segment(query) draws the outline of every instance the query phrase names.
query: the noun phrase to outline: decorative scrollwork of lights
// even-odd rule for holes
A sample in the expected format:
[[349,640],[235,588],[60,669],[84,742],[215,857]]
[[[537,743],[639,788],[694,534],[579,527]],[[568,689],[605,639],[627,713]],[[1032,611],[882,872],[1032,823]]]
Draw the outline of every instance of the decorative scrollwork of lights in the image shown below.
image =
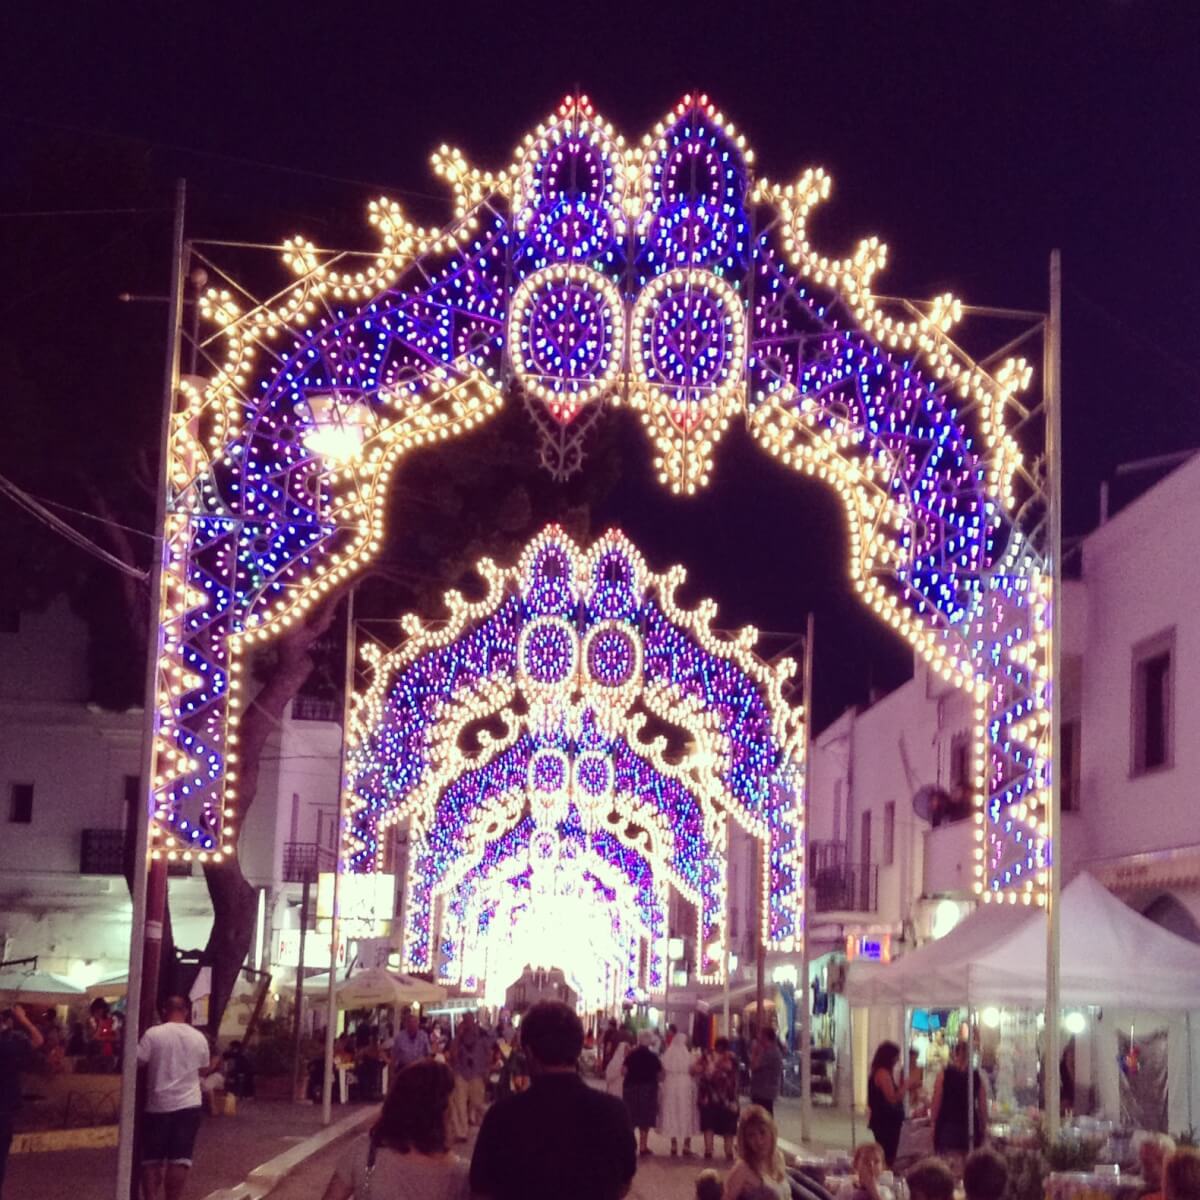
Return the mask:
[[585,551],[555,526],[538,535],[510,570],[479,564],[488,593],[473,605],[451,595],[449,620],[433,628],[407,620],[408,640],[392,653],[368,649],[372,686],[356,700],[350,735],[348,864],[355,870],[377,869],[387,856],[387,829],[401,819],[411,823],[405,961],[415,969],[433,969],[437,935],[434,897],[453,879],[527,821],[529,852],[553,860],[568,827],[593,848],[612,846],[642,859],[696,908],[699,976],[715,979],[724,935],[728,815],[760,841],[771,891],[764,931],[771,946],[794,947],[802,923],[802,817],[794,788],[779,786],[786,769],[802,763],[802,714],[784,699],[783,687],[795,663],[768,666],[755,656],[753,629],[726,638],[711,631],[715,607],[706,602],[690,613],[674,602],[682,570],[655,575],[624,536],[611,531]]
[[282,245],[292,284],[266,302],[227,280],[204,297],[210,375],[181,385],[169,451],[153,779],[155,851],[169,858],[219,860],[232,852],[237,811],[237,731],[250,649],[302,619],[380,551],[392,471],[415,448],[469,433],[516,391],[539,425],[546,464],[559,475],[579,468],[586,430],[610,401],[634,406],[647,427],[661,481],[679,493],[704,487],[725,424],[743,419],[756,442],[785,465],[831,484],[847,512],[850,580],[858,593],[940,676],[969,693],[975,705],[976,887],[986,898],[1042,900],[1049,854],[1046,825],[1051,692],[1047,650],[1052,620],[1043,546],[1043,492],[1011,430],[1036,431],[1037,406],[1022,403],[1031,370],[1015,357],[989,371],[951,339],[964,308],[950,295],[918,307],[881,298],[875,289],[887,248],[870,237],[841,259],[823,254],[810,237],[811,213],[830,196],[830,177],[815,168],[782,185],[757,176],[745,140],[704,94],[688,94],[637,144],[627,144],[582,96],[568,97],[497,172],[476,168],[447,146],[432,161],[453,192],[453,218],[443,229],[418,228],[386,197],[367,206],[379,245],[369,253],[320,249],[301,236]]

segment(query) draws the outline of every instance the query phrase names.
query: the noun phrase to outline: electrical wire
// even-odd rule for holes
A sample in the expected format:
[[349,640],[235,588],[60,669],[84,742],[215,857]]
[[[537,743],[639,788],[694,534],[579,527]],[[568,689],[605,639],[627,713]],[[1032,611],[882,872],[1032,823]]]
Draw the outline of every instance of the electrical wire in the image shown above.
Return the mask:
[[151,541],[156,541],[160,540],[158,536],[145,530],[119,522],[89,511],[73,507],[69,505],[27,492],[27,495],[48,507],[83,517],[138,536]]
[[29,514],[78,548],[129,576],[145,582],[148,578],[148,572],[127,563],[103,548],[57,516],[32,496],[0,474],[0,494],[6,495]]

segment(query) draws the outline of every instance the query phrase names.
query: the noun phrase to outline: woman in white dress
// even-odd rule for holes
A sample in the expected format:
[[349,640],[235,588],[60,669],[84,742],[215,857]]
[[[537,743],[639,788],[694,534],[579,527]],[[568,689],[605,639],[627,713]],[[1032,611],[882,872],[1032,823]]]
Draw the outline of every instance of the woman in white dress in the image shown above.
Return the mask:
[[623,1096],[623,1084],[624,1080],[623,1067],[630,1048],[628,1036],[622,1033],[605,1070],[606,1092],[619,1098]]
[[692,1157],[691,1136],[699,1131],[699,1120],[694,1059],[688,1047],[686,1037],[669,1026],[669,1044],[662,1055],[663,1077],[662,1100],[659,1132],[670,1139],[670,1155],[675,1156],[679,1153],[678,1142],[682,1138],[682,1152],[685,1157]]

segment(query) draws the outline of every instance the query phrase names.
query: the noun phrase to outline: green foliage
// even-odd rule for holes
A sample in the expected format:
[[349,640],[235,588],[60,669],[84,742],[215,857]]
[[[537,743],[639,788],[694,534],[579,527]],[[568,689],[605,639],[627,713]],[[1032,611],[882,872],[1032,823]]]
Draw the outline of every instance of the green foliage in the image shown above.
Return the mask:
[[255,1031],[253,1039],[245,1050],[258,1076],[275,1076],[288,1074],[293,1070],[294,1056],[294,1043],[290,1026],[286,1021],[276,1018],[268,1018],[260,1021]]
[[1105,1141],[1097,1137],[1086,1137],[1071,1129],[1063,1129],[1051,1140],[1046,1133],[1044,1126],[1039,1126],[1038,1137],[1040,1152],[1051,1172],[1089,1172],[1094,1169]]
[[1007,1152],[1005,1156],[1008,1169],[1008,1180],[1004,1200],[1043,1200],[1045,1183],[1049,1170],[1048,1164],[1040,1151],[1033,1149],[1014,1149]]

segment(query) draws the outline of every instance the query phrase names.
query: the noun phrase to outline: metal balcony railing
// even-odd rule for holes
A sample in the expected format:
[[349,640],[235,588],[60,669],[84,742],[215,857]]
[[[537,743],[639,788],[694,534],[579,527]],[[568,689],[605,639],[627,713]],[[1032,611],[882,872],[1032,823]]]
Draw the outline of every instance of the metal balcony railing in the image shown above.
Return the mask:
[[878,865],[872,864],[835,863],[816,867],[811,878],[811,891],[814,910],[819,913],[839,911],[862,912],[875,912],[878,904]]
[[334,870],[334,855],[332,850],[317,843],[309,842],[289,842],[284,844],[283,863],[283,882],[302,883],[307,879],[315,882],[320,873]]
[[299,721],[318,721],[340,723],[342,718],[342,704],[340,700],[298,695],[293,700],[291,713],[292,719]]
[[123,875],[126,869],[128,852],[126,832],[119,828],[95,828],[82,830],[80,852],[80,874]]

